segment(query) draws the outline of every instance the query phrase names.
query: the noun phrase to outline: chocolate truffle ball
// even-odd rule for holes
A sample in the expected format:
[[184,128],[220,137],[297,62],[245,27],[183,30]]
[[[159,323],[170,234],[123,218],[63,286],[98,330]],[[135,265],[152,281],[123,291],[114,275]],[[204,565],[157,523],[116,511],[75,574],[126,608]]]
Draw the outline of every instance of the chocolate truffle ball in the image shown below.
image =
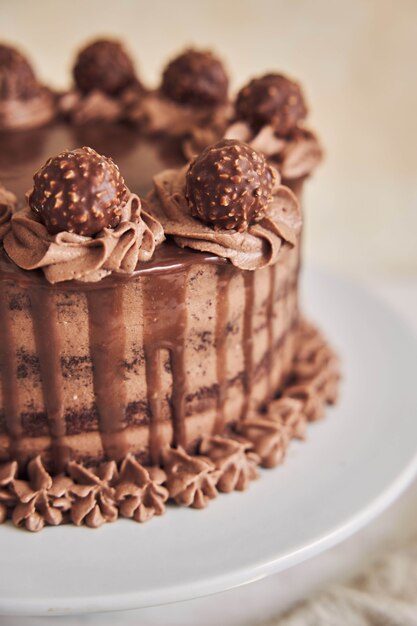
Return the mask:
[[128,86],[136,81],[134,64],[120,43],[115,41],[107,40],[97,40],[81,50],[77,57],[73,71],[75,82],[79,90],[85,94],[93,90],[98,90],[111,95],[116,95]]
[[247,121],[256,133],[263,125],[271,125],[278,136],[285,137],[307,116],[307,110],[301,90],[298,84],[279,74],[268,74],[260,78],[253,79],[238,93],[236,101],[236,118]]
[[265,157],[254,150],[247,144],[234,140],[223,140],[218,143],[208,147],[195,159],[191,162],[186,177],[185,194],[193,216],[212,226],[216,230],[231,230],[245,231],[252,224],[263,217],[270,201],[277,175],[275,170],[267,164]]
[[54,234],[64,231],[92,237],[104,228],[115,228],[120,221],[121,210],[127,199],[128,191],[118,168],[111,159],[100,155],[88,146],[70,151],[65,151],[49,160],[34,176],[34,185],[29,197],[29,205],[46,227],[49,233]]
[[168,98],[180,104],[195,106],[211,106],[223,104],[227,101],[228,87],[228,78],[222,63],[208,51],[200,51],[189,49],[168,64],[163,73],[161,88],[162,93]]
[[33,70],[26,58],[16,49],[0,43],[0,100],[7,100],[11,99],[20,100],[25,100],[35,96],[39,91],[40,87]]

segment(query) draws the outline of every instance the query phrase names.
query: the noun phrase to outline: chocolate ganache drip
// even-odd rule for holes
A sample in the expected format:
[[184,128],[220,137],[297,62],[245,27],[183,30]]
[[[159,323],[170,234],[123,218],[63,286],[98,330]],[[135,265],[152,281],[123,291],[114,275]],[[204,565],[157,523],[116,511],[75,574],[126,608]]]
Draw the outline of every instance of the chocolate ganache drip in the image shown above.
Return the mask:
[[186,445],[185,428],[185,405],[188,388],[188,379],[185,354],[189,323],[188,308],[186,304],[187,293],[188,271],[181,267],[178,271],[171,271],[169,276],[150,275],[144,282],[144,315],[148,322],[144,328],[144,347],[148,408],[150,413],[149,446],[151,462],[158,463],[162,447],[160,433],[165,398],[162,386],[162,376],[165,366],[170,369],[172,382],[171,386],[170,409],[172,424],[172,443],[176,445]]

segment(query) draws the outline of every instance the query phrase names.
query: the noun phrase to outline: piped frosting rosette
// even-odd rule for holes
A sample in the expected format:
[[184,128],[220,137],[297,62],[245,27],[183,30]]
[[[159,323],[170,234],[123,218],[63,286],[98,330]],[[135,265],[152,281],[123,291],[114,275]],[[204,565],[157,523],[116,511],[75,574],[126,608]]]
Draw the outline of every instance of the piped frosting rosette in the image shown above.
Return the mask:
[[162,225],[166,235],[170,235],[180,247],[187,247],[200,251],[208,252],[229,259],[233,265],[244,270],[254,270],[276,263],[281,249],[284,245],[295,246],[301,229],[302,220],[298,202],[293,193],[286,187],[278,185],[274,188],[271,202],[263,218],[252,224],[243,233],[236,230],[215,230],[191,215],[190,208],[185,196],[185,178],[187,167],[177,170],[167,170],[154,177],[154,189],[148,197],[150,211]]
[[62,114],[70,119],[73,124],[82,125],[91,122],[98,122],[111,123],[126,120],[129,116],[129,109],[146,91],[136,74],[136,70],[132,59],[120,42],[110,39],[97,39],[84,47],[78,54],[73,68],[74,86],[72,90],[62,95],[59,101],[59,109]]
[[59,101],[59,110],[65,117],[69,117],[74,124],[79,125],[95,121],[106,122],[115,122],[125,118],[125,107],[123,101],[119,99],[112,98],[100,91],[93,91],[87,95],[83,95],[75,90],[67,93],[62,96]]
[[225,133],[226,138],[247,142],[253,149],[262,153],[272,161],[284,179],[290,180],[307,177],[322,159],[322,149],[316,136],[304,127],[308,110],[300,84],[281,74],[270,73],[252,80],[238,92],[235,102],[235,120]]
[[10,224],[13,212],[16,208],[17,200],[14,194],[8,191],[0,184],[0,245],[10,228]]
[[11,259],[21,268],[27,270],[42,269],[49,283],[57,283],[70,280],[76,280],[88,282],[96,282],[113,273],[120,274],[133,274],[138,262],[151,260],[156,246],[164,240],[163,229],[156,219],[142,209],[140,198],[131,193],[122,210],[120,223],[114,228],[105,228],[93,237],[63,231],[52,236],[36,215],[28,208],[16,213],[11,221],[11,228],[4,241],[5,250]]
[[131,119],[151,134],[161,134],[181,140],[181,148],[187,158],[199,152],[193,148],[195,144],[202,147],[212,144],[223,136],[232,112],[232,107],[228,97],[229,82],[226,70],[221,61],[210,52],[202,50],[188,49],[170,61],[165,68],[159,88],[148,93],[131,108]]
[[132,107],[130,114],[131,120],[143,127],[151,134],[158,134],[163,133],[173,137],[181,137],[190,135],[198,129],[210,128],[219,129],[217,139],[221,137],[221,130],[225,129],[226,121],[230,114],[230,105],[226,104],[215,108],[201,107],[196,107],[171,101],[158,91],[149,94]]
[[111,123],[125,121],[131,118],[130,108],[135,109],[143,96],[143,90],[140,84],[138,83],[128,87],[121,93],[115,96],[111,96],[99,90],[93,90],[87,94],[83,94],[76,90],[70,91],[59,98],[59,110],[62,115],[69,118],[74,125],[79,126],[93,122]]

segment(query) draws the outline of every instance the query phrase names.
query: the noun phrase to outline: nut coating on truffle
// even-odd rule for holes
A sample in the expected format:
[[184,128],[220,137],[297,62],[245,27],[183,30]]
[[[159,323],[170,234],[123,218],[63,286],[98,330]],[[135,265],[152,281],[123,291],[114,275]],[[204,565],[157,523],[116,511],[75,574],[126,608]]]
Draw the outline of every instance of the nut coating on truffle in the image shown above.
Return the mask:
[[39,91],[40,87],[33,70],[27,59],[16,49],[6,45],[0,44],[0,99],[5,100],[12,99],[25,100],[35,96]]
[[128,191],[118,168],[111,159],[100,155],[91,148],[85,147],[69,151],[65,151],[49,160],[34,176],[34,185],[29,197],[29,205],[46,227],[49,233],[54,234],[64,231],[92,237],[106,227],[115,228],[120,221],[121,210],[127,199]]
[[234,140],[223,140],[218,143],[208,147],[191,163],[187,172],[185,193],[192,215],[209,224],[216,230],[222,229],[244,231],[253,223],[262,218],[271,200],[271,196],[277,175],[275,170],[267,164],[265,157],[254,150],[247,144]]
[[190,48],[169,63],[163,73],[161,88],[162,93],[168,98],[182,104],[194,106],[211,106],[223,104],[227,99],[229,81],[222,62],[207,51],[198,51]]
[[93,90],[98,90],[111,95],[115,95],[131,84],[136,80],[135,75],[135,71],[133,62],[120,43],[116,41],[106,40],[98,40],[90,44],[80,51],[76,60],[73,70],[74,79],[77,86],[82,93],[87,93]]
[[268,74],[262,77],[254,79],[241,89],[237,96],[236,103],[236,114],[238,118],[247,121],[256,133],[263,126],[269,124],[274,128],[276,134],[283,137],[290,133],[307,114],[307,108],[299,85],[284,76],[276,74]]

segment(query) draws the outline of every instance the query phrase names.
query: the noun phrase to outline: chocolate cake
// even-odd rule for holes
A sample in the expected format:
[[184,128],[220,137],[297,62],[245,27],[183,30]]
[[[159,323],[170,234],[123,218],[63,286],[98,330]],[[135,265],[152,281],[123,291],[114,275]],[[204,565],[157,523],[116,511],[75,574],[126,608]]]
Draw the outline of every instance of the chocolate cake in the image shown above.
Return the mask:
[[[123,516],[142,522],[164,512],[167,499],[200,509],[219,492],[245,489],[257,475],[257,466],[272,467],[282,461],[292,437],[304,438],[305,424],[322,417],[325,405],[336,401],[339,374],[337,359],[321,334],[301,317],[298,300],[302,214],[297,197],[282,181],[271,160],[240,139],[226,139],[207,146],[187,164],[178,149],[176,159],[148,163],[148,185],[143,185],[147,148],[139,159],[141,144],[157,150],[173,137],[154,137],[132,121],[149,93],[141,83],[126,52],[115,43],[100,41],[81,52],[76,63],[76,85],[66,103],[66,117],[30,131],[43,137],[21,170],[10,163],[0,191],[0,522],[10,517],[16,525],[33,531],[68,521],[95,527]],[[158,97],[171,98],[180,106],[226,107],[228,80],[221,65],[210,54],[189,51],[166,69]],[[134,134],[133,158],[125,178],[123,148],[119,165],[90,147],[75,145],[79,129],[103,142],[99,129],[105,129],[114,148]],[[77,114],[95,89],[101,99],[121,104],[117,120],[81,123]],[[12,146],[15,141],[17,163],[25,142],[10,127],[3,133]],[[33,182],[25,200],[22,194],[28,170],[32,167]],[[202,77],[191,94],[187,72]],[[115,62],[105,77],[96,68],[107,66],[109,57]],[[64,136],[69,145],[57,147]]]

